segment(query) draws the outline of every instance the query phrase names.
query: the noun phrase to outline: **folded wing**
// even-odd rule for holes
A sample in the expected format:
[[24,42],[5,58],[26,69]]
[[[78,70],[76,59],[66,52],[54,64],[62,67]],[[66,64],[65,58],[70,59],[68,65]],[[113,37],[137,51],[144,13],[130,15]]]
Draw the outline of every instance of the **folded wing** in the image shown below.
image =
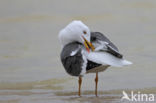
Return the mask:
[[117,47],[105,36],[101,33],[99,32],[92,32],[91,35],[91,41],[95,47],[96,48],[95,51],[104,51],[109,53],[119,58],[122,58],[124,56],[120,53],[119,52],[119,51]]
[[95,48],[95,51],[90,53],[87,55],[87,59],[94,62],[105,65],[109,65],[119,67],[126,65],[128,65],[132,64],[132,63],[124,59],[123,60],[123,55],[120,53],[119,52],[118,48],[105,36],[101,33],[99,32],[92,32],[91,35],[91,41]]

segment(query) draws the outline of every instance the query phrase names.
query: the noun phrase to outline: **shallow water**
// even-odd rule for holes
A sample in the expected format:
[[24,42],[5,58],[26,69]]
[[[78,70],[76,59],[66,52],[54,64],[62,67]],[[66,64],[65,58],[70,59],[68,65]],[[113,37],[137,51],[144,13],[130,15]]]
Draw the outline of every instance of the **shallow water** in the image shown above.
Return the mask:
[[[122,94],[122,90],[139,90],[143,93],[155,93],[156,81],[156,62],[156,46],[153,44],[156,44],[156,20],[155,22],[156,14],[156,4],[155,0],[146,1],[148,0],[120,0],[116,1],[111,0],[107,1],[102,0],[100,1],[93,1],[87,0],[83,1],[77,0],[78,1],[69,0],[65,1],[51,0],[42,1],[42,0],[35,1],[27,0],[16,0],[12,1],[6,0],[0,2],[0,80],[0,102],[5,103],[35,103],[68,102],[80,102],[93,103],[98,101],[100,103],[107,102],[105,103],[119,102]],[[100,31],[110,38],[119,48],[120,52],[124,54],[125,58],[133,62],[134,64],[130,66],[119,68],[111,67],[104,72],[99,74],[99,98],[94,97],[94,80],[95,74],[91,74],[85,75],[83,79],[82,90],[83,97],[77,97],[77,91],[78,85],[76,77],[72,77],[65,73],[60,61],[59,54],[60,56],[61,47],[57,36],[59,31],[70,22],[75,19],[79,19],[89,26],[92,31]]]

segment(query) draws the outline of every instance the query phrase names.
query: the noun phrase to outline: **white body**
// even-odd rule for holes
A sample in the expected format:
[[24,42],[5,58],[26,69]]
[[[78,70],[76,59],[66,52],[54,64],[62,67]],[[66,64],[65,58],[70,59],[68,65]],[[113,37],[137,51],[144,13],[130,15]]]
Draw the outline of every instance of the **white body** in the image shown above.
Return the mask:
[[126,60],[122,58],[118,58],[114,56],[109,53],[105,52],[98,52],[94,51],[96,52],[91,52],[86,55],[87,59],[100,64],[113,66],[116,67],[122,67],[123,66],[133,64],[131,62]]

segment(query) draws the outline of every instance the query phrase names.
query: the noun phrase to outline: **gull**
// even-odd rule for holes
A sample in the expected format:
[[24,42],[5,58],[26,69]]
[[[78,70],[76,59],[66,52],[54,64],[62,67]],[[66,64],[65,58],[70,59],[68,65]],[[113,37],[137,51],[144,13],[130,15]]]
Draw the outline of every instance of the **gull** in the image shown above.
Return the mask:
[[79,83],[78,95],[81,96],[81,90],[82,78],[85,74],[92,73],[96,73],[95,82],[95,94],[97,97],[98,78],[98,73],[103,71],[107,69],[108,67],[112,66],[117,67],[121,67],[123,66],[132,64],[133,63],[124,59],[122,54],[120,53],[118,49],[106,36],[99,32],[91,32],[88,26],[83,23],[82,21],[78,20],[74,20],[66,26],[59,32],[59,36],[58,37],[62,46],[62,50],[60,56],[61,61],[63,66],[65,69],[65,70],[69,75],[79,77],[78,83]]

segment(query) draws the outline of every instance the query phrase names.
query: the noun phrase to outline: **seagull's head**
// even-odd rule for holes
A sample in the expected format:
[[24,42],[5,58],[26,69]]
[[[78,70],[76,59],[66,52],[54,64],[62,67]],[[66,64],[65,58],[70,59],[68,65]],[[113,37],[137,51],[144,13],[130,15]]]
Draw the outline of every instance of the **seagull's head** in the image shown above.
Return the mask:
[[89,53],[90,49],[93,50],[94,50],[94,48],[90,41],[90,39],[91,35],[90,30],[83,22],[75,20],[76,21],[73,21],[69,24],[63,29],[59,32],[59,38],[62,45],[64,46],[69,43],[76,42],[78,42],[84,45]]

